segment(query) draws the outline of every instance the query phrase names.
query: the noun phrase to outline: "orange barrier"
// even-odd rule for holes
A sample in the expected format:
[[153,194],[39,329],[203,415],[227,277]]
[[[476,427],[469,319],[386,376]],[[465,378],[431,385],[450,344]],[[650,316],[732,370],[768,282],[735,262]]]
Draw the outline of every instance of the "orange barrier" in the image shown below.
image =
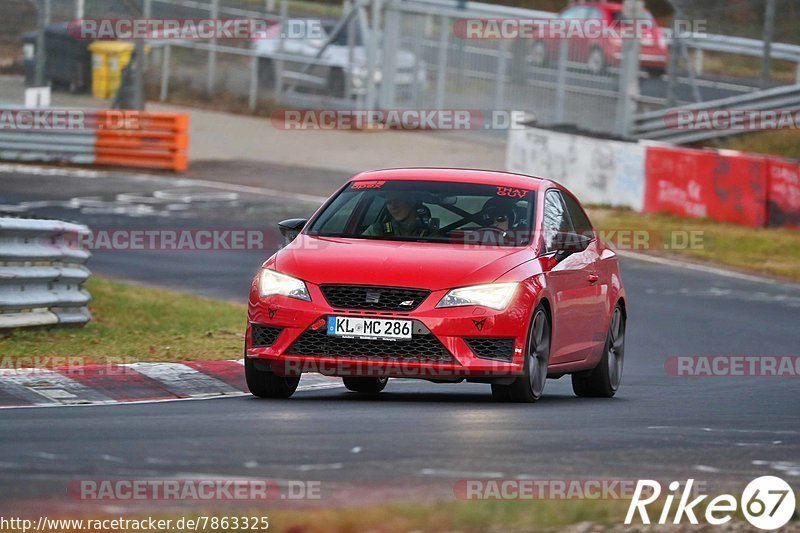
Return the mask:
[[178,172],[186,171],[188,167],[188,131],[189,119],[187,114],[161,113],[152,113],[123,110],[103,110],[95,113],[93,126],[96,130],[95,153],[95,164],[171,170]]

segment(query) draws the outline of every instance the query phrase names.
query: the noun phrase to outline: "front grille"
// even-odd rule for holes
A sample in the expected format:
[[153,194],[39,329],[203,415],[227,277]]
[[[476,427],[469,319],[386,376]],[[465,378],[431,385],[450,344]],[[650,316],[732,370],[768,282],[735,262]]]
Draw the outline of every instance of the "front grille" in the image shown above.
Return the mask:
[[252,347],[268,347],[273,345],[283,328],[275,326],[256,324],[251,324],[251,329]]
[[464,340],[472,352],[479,358],[497,360],[509,362],[513,360],[515,342],[515,338],[465,338]]
[[409,340],[399,340],[395,341],[381,340],[358,339],[329,336],[323,327],[318,330],[307,330],[286,350],[286,355],[293,355],[327,357],[337,357],[372,360],[392,360],[433,363],[451,363],[455,362],[453,357],[433,334],[415,335]]
[[357,309],[406,312],[416,309],[431,292],[427,290],[393,287],[387,287],[356,285],[322,285],[321,289],[327,301],[332,307],[342,309]]

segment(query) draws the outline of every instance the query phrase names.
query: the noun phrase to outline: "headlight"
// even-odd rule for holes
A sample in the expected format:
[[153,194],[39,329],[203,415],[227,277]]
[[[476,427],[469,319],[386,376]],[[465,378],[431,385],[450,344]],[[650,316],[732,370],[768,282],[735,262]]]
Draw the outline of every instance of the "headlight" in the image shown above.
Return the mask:
[[273,270],[263,269],[260,275],[259,287],[261,297],[273,295],[281,295],[307,301],[311,301],[307,288],[304,282],[298,279],[277,272]]
[[437,308],[453,307],[474,305],[483,306],[498,310],[502,310],[508,305],[515,293],[519,283],[497,283],[473,286],[454,289],[448,292],[437,305]]

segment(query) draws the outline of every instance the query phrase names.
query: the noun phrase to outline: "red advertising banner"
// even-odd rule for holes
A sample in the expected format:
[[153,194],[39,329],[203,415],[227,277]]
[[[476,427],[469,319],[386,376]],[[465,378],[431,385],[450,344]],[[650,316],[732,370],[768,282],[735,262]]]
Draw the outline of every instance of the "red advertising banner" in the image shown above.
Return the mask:
[[768,163],[768,201],[767,205],[768,217],[768,225],[772,227],[787,227],[800,228],[800,162],[777,158],[769,158]]
[[708,180],[700,180],[700,169],[704,159],[710,159],[711,155],[704,151],[667,147],[647,147],[645,161],[645,193],[644,212],[666,212],[679,216],[699,218],[708,216],[708,207],[703,198],[708,196],[702,184]]
[[713,195],[710,198],[710,218],[721,221],[730,222],[755,227],[764,227],[767,223],[767,203],[768,163],[765,157],[746,153],[727,151],[712,151],[713,157],[710,167],[702,173],[710,178]]
[[705,218],[763,228],[767,220],[766,208],[767,194],[767,163],[765,158],[731,151],[698,150],[668,147],[647,147],[645,170],[646,175],[645,212],[666,212],[679,216],[698,218]]

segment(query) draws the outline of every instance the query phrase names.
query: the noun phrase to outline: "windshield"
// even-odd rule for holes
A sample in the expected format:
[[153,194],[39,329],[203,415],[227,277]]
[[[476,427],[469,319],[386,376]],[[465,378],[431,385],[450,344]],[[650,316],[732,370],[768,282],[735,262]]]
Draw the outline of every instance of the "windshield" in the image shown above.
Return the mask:
[[502,186],[464,183],[409,181],[360,181],[349,184],[310,224],[307,234],[319,236],[404,241],[460,243],[487,246],[523,246],[529,243],[535,206],[534,191]]

